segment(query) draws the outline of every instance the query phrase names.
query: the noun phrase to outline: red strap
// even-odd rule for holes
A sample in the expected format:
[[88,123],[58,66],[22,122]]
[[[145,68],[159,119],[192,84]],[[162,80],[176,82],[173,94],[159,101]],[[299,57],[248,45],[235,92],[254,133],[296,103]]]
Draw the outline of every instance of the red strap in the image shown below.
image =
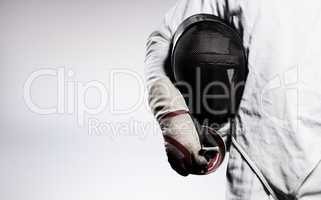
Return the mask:
[[216,153],[218,154],[213,158],[210,161],[208,165],[207,173],[210,173],[216,170],[220,165],[222,161],[222,155],[221,157],[220,153]]
[[190,162],[191,158],[191,155],[189,151],[180,143],[171,137],[169,136],[164,136],[165,140],[165,141],[174,146],[184,155],[184,160],[185,158],[187,162]]
[[172,118],[176,116],[184,114],[188,114],[189,112],[185,110],[177,110],[179,111],[170,112],[164,115],[160,118],[160,122],[161,121],[165,119]]

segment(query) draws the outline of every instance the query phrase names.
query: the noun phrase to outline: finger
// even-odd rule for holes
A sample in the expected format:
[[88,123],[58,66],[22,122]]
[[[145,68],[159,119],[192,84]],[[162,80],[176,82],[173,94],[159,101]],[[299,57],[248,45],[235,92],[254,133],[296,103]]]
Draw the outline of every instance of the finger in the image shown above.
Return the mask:
[[182,176],[187,176],[189,175],[189,171],[186,167],[184,163],[184,160],[180,159],[178,159],[174,154],[174,156],[170,154],[168,154],[168,160],[172,168],[173,169],[179,174]]
[[189,151],[180,143],[174,139],[168,136],[166,136],[165,139],[165,145],[170,164],[171,164],[172,168],[176,171],[181,175],[183,176],[187,176],[190,172],[191,166],[191,155]]
[[205,157],[198,155],[193,155],[192,158],[192,160],[191,173],[199,175],[201,174],[205,174],[207,171],[208,162]]

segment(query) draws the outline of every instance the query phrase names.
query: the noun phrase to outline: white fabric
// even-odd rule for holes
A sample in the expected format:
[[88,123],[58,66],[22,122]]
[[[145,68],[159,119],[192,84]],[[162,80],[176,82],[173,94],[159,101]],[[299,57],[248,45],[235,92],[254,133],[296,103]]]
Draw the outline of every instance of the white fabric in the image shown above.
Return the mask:
[[180,172],[183,168],[188,171],[192,167],[196,168],[197,166],[200,170],[188,172],[188,173],[201,174],[205,173],[205,167],[201,168],[200,166],[207,166],[207,161],[204,156],[198,155],[201,149],[201,145],[199,137],[196,128],[192,119],[190,115],[186,113],[184,114],[180,114],[174,117],[163,118],[166,114],[177,111],[189,111],[186,105],[183,97],[179,91],[174,86],[167,77],[163,77],[154,81],[150,88],[149,99],[149,104],[160,124],[162,132],[164,137],[170,137],[183,146],[187,150],[191,157],[189,158],[194,160],[189,160],[190,166],[184,166],[184,161],[182,153],[174,145],[169,143],[165,138],[165,143],[166,151],[169,156],[175,157],[170,161],[172,168],[177,170],[180,174],[185,174],[185,172]]
[[267,0],[180,0],[166,15],[161,25],[150,37],[147,44],[146,67],[146,72],[148,88],[152,88],[154,81],[166,77],[165,66],[169,51],[171,38],[182,21],[192,15],[202,13],[212,14],[233,22],[243,36],[244,44],[249,53],[249,73],[236,124],[236,140],[255,164],[278,195],[295,195],[309,176],[321,159],[321,42],[321,0]]
[[[226,199],[231,200],[276,200],[264,187],[257,176],[249,166],[240,153],[236,149],[234,146],[231,146],[229,160],[227,170],[227,181],[228,185],[226,193]],[[305,181],[303,181],[301,185],[295,193],[291,194],[277,194],[277,199],[282,200],[321,200],[321,178],[321,164],[319,163],[311,172]]]
[[232,146],[230,150],[230,154],[227,169],[227,184],[226,199],[231,200],[274,200],[273,198],[267,191],[263,186],[257,176],[252,170],[236,149]]
[[157,119],[161,118],[165,115],[171,112],[180,111],[188,111],[188,108],[185,102],[183,97],[176,87],[175,87],[167,77],[163,77],[156,80],[150,85],[148,99],[150,107],[154,114]]

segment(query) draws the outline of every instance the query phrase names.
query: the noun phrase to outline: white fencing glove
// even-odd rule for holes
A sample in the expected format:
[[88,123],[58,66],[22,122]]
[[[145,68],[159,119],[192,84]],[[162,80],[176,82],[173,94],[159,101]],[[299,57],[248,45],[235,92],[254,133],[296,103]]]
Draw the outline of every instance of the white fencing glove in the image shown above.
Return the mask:
[[[224,159],[225,149],[224,143],[216,133],[209,135],[209,131],[200,131],[208,135],[200,134],[204,141],[200,141],[198,132],[192,119],[189,113],[183,97],[181,94],[167,77],[163,77],[151,83],[149,88],[149,104],[154,114],[160,125],[164,137],[166,150],[169,162],[172,168],[181,175],[186,176],[189,174],[203,175],[215,171]],[[202,142],[211,140],[215,140],[215,144],[219,147],[212,156],[206,156],[206,152],[202,146]]]
[[177,111],[169,114],[160,120],[160,123],[164,138],[165,142],[165,146],[169,162],[171,166],[175,171],[181,175],[186,176],[189,174],[195,174],[199,175],[204,174],[207,172],[208,161],[206,160],[204,156],[200,155],[201,149],[201,145],[199,137],[196,129],[192,119],[189,114],[185,113],[181,111]]

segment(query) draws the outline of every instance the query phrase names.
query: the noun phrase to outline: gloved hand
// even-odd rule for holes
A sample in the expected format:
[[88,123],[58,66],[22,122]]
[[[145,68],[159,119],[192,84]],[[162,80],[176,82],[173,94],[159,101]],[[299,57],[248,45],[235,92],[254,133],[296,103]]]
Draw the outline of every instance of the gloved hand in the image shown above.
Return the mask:
[[200,155],[201,149],[201,145],[199,137],[193,121],[191,117],[188,113],[185,113],[167,117],[160,120],[160,123],[164,138],[165,142],[165,146],[169,162],[172,168],[178,173],[183,176],[190,174],[202,175],[207,173],[208,166],[208,162],[204,156]]
[[[150,83],[149,92],[149,101],[150,107],[161,127],[165,141],[166,152],[167,152],[169,162],[172,168],[180,174],[184,176],[191,174],[202,175],[210,173],[216,170],[223,160],[225,152],[224,142],[218,134],[212,134],[213,131],[200,131],[202,138],[202,143],[193,121],[188,111],[184,98],[167,77],[160,78]],[[220,147],[215,151],[208,151],[201,146],[201,142],[204,147]]]

